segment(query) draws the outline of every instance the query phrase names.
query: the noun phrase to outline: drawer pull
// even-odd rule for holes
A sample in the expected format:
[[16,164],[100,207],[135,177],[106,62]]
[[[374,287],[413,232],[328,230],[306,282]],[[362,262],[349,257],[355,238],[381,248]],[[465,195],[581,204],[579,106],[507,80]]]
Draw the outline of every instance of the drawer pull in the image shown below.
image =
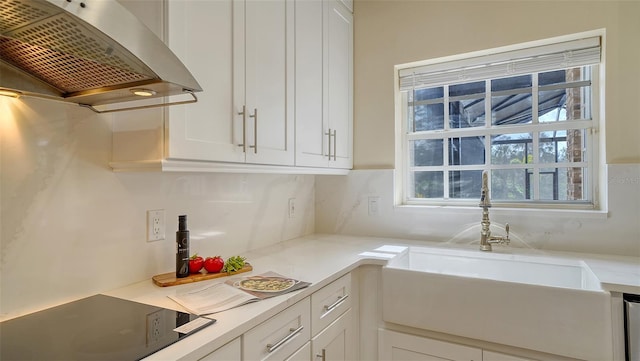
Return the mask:
[[301,326],[297,328],[290,328],[290,334],[286,336],[275,344],[266,344],[267,350],[270,353],[276,350],[285,343],[294,337],[298,334],[303,330],[304,326]]
[[331,139],[332,135],[331,128],[329,128],[328,132],[326,132],[323,134],[328,136],[328,155],[327,155],[329,160],[331,160]]
[[324,306],[325,312],[330,312],[341,304],[348,298],[348,294],[345,295],[340,297],[332,304],[328,306],[326,305]]
[[257,108],[254,108],[254,113],[253,115],[249,115],[250,118],[254,118],[254,145],[248,147],[254,149],[254,154],[257,154],[258,146],[258,128],[257,130],[258,123],[258,119]]
[[322,361],[326,361],[326,350],[324,349],[322,349],[321,354],[316,354],[317,359],[318,358],[321,358]]
[[333,144],[333,160],[336,161],[337,147],[336,149],[337,139],[337,130],[334,129],[333,132],[334,141]]

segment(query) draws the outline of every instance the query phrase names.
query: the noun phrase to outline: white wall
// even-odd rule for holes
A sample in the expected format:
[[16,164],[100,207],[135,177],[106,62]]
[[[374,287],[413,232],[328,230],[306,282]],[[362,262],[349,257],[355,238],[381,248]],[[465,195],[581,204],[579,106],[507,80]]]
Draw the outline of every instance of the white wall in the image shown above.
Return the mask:
[[[109,120],[77,106],[34,99],[6,99],[0,99],[0,251],[0,319],[17,314],[144,280],[149,280],[154,275],[175,270],[175,236],[178,215],[186,213],[191,234],[191,252],[204,255],[229,257],[256,248],[312,233],[314,229],[314,177],[294,175],[115,173],[108,166],[111,156],[111,125]],[[167,221],[167,240],[146,243],[146,210],[165,209]],[[288,200],[291,196],[296,198],[296,218],[288,218]]]

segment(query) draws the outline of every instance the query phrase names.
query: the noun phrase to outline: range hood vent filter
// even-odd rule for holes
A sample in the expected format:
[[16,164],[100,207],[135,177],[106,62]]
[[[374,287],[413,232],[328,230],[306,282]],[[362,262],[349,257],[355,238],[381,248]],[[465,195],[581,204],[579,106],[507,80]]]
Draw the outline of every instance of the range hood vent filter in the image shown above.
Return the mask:
[[[28,95],[59,99],[80,104],[99,112],[96,106],[139,100],[129,89],[142,87],[149,88],[161,102],[153,106],[171,105],[175,103],[164,103],[163,97],[185,94],[191,95],[194,100],[178,102],[179,104],[196,101],[194,93],[202,90],[197,82],[176,56],[147,28],[115,0],[85,0],[80,1],[40,0],[4,0],[0,5],[0,60],[4,63],[0,69],[6,74],[0,77],[0,88],[15,90]],[[115,109],[122,110],[139,108],[135,106]],[[103,19],[119,19],[113,23]]]
[[3,54],[3,59],[13,65],[26,71],[66,93],[72,93],[92,89],[96,89],[152,79],[151,76],[140,74],[111,65],[69,55],[53,50],[3,37],[0,41],[0,50]]

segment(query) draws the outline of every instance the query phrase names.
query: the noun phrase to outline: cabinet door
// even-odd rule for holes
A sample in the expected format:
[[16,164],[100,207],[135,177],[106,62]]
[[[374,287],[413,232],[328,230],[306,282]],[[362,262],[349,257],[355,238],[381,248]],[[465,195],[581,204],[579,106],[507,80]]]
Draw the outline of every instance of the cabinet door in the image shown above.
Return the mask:
[[381,330],[379,334],[379,360],[390,361],[436,361],[440,360],[457,361],[482,361],[482,350],[475,348],[431,339],[422,337],[385,330]]
[[325,49],[324,53],[325,73],[325,105],[324,112],[328,126],[332,135],[330,166],[341,168],[352,168],[353,104],[353,15],[339,0],[326,0],[325,22]]
[[295,43],[296,63],[295,75],[296,79],[296,165],[344,168],[352,168],[352,141],[353,123],[352,118],[353,40],[353,16],[341,2],[336,0],[312,1],[296,2],[296,39]]
[[241,360],[241,347],[240,336],[232,341],[221,347],[204,357],[199,360],[201,361],[222,361],[237,360]]
[[311,344],[312,343],[308,342],[292,355],[284,361],[314,361],[311,357]]
[[354,356],[354,349],[355,341],[353,337],[352,311],[349,309],[335,321],[312,339],[312,354],[316,360],[327,361],[336,361],[353,360]]
[[233,127],[237,123],[238,109],[234,108],[232,95],[233,85],[233,25],[232,20],[233,0],[168,0],[168,17],[169,21],[168,44],[192,73],[204,90],[197,94],[198,103],[168,107],[168,120],[166,124],[166,157],[173,159],[244,162],[244,154],[238,145],[242,142],[240,130]]
[[[237,74],[243,68],[236,62],[235,103],[238,108],[246,105],[246,141],[249,146],[246,151],[246,159],[247,163],[293,165],[294,155],[293,119],[294,79],[293,75],[294,7],[293,0],[274,0],[270,1],[246,0],[244,4],[244,18],[235,17],[234,27],[239,33],[244,26],[244,95],[241,88],[243,74]],[[240,52],[239,44],[234,44],[235,53]],[[242,41],[236,37],[237,41]]]
[[328,167],[328,127],[324,125],[323,116],[323,5],[323,0],[309,0],[295,2],[295,28],[296,32],[295,43],[296,60],[295,65],[295,87],[296,157],[295,161],[297,166]]

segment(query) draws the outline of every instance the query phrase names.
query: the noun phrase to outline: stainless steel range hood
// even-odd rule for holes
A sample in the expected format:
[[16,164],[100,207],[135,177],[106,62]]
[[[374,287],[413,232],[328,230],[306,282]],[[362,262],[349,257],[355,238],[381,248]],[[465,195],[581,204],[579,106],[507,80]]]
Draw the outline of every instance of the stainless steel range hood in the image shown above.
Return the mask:
[[0,5],[0,89],[13,90],[22,95],[41,97],[75,103],[88,107],[97,112],[107,112],[195,102],[197,98],[194,93],[202,90],[198,83],[182,63],[165,44],[132,14],[115,0],[1,0]]

